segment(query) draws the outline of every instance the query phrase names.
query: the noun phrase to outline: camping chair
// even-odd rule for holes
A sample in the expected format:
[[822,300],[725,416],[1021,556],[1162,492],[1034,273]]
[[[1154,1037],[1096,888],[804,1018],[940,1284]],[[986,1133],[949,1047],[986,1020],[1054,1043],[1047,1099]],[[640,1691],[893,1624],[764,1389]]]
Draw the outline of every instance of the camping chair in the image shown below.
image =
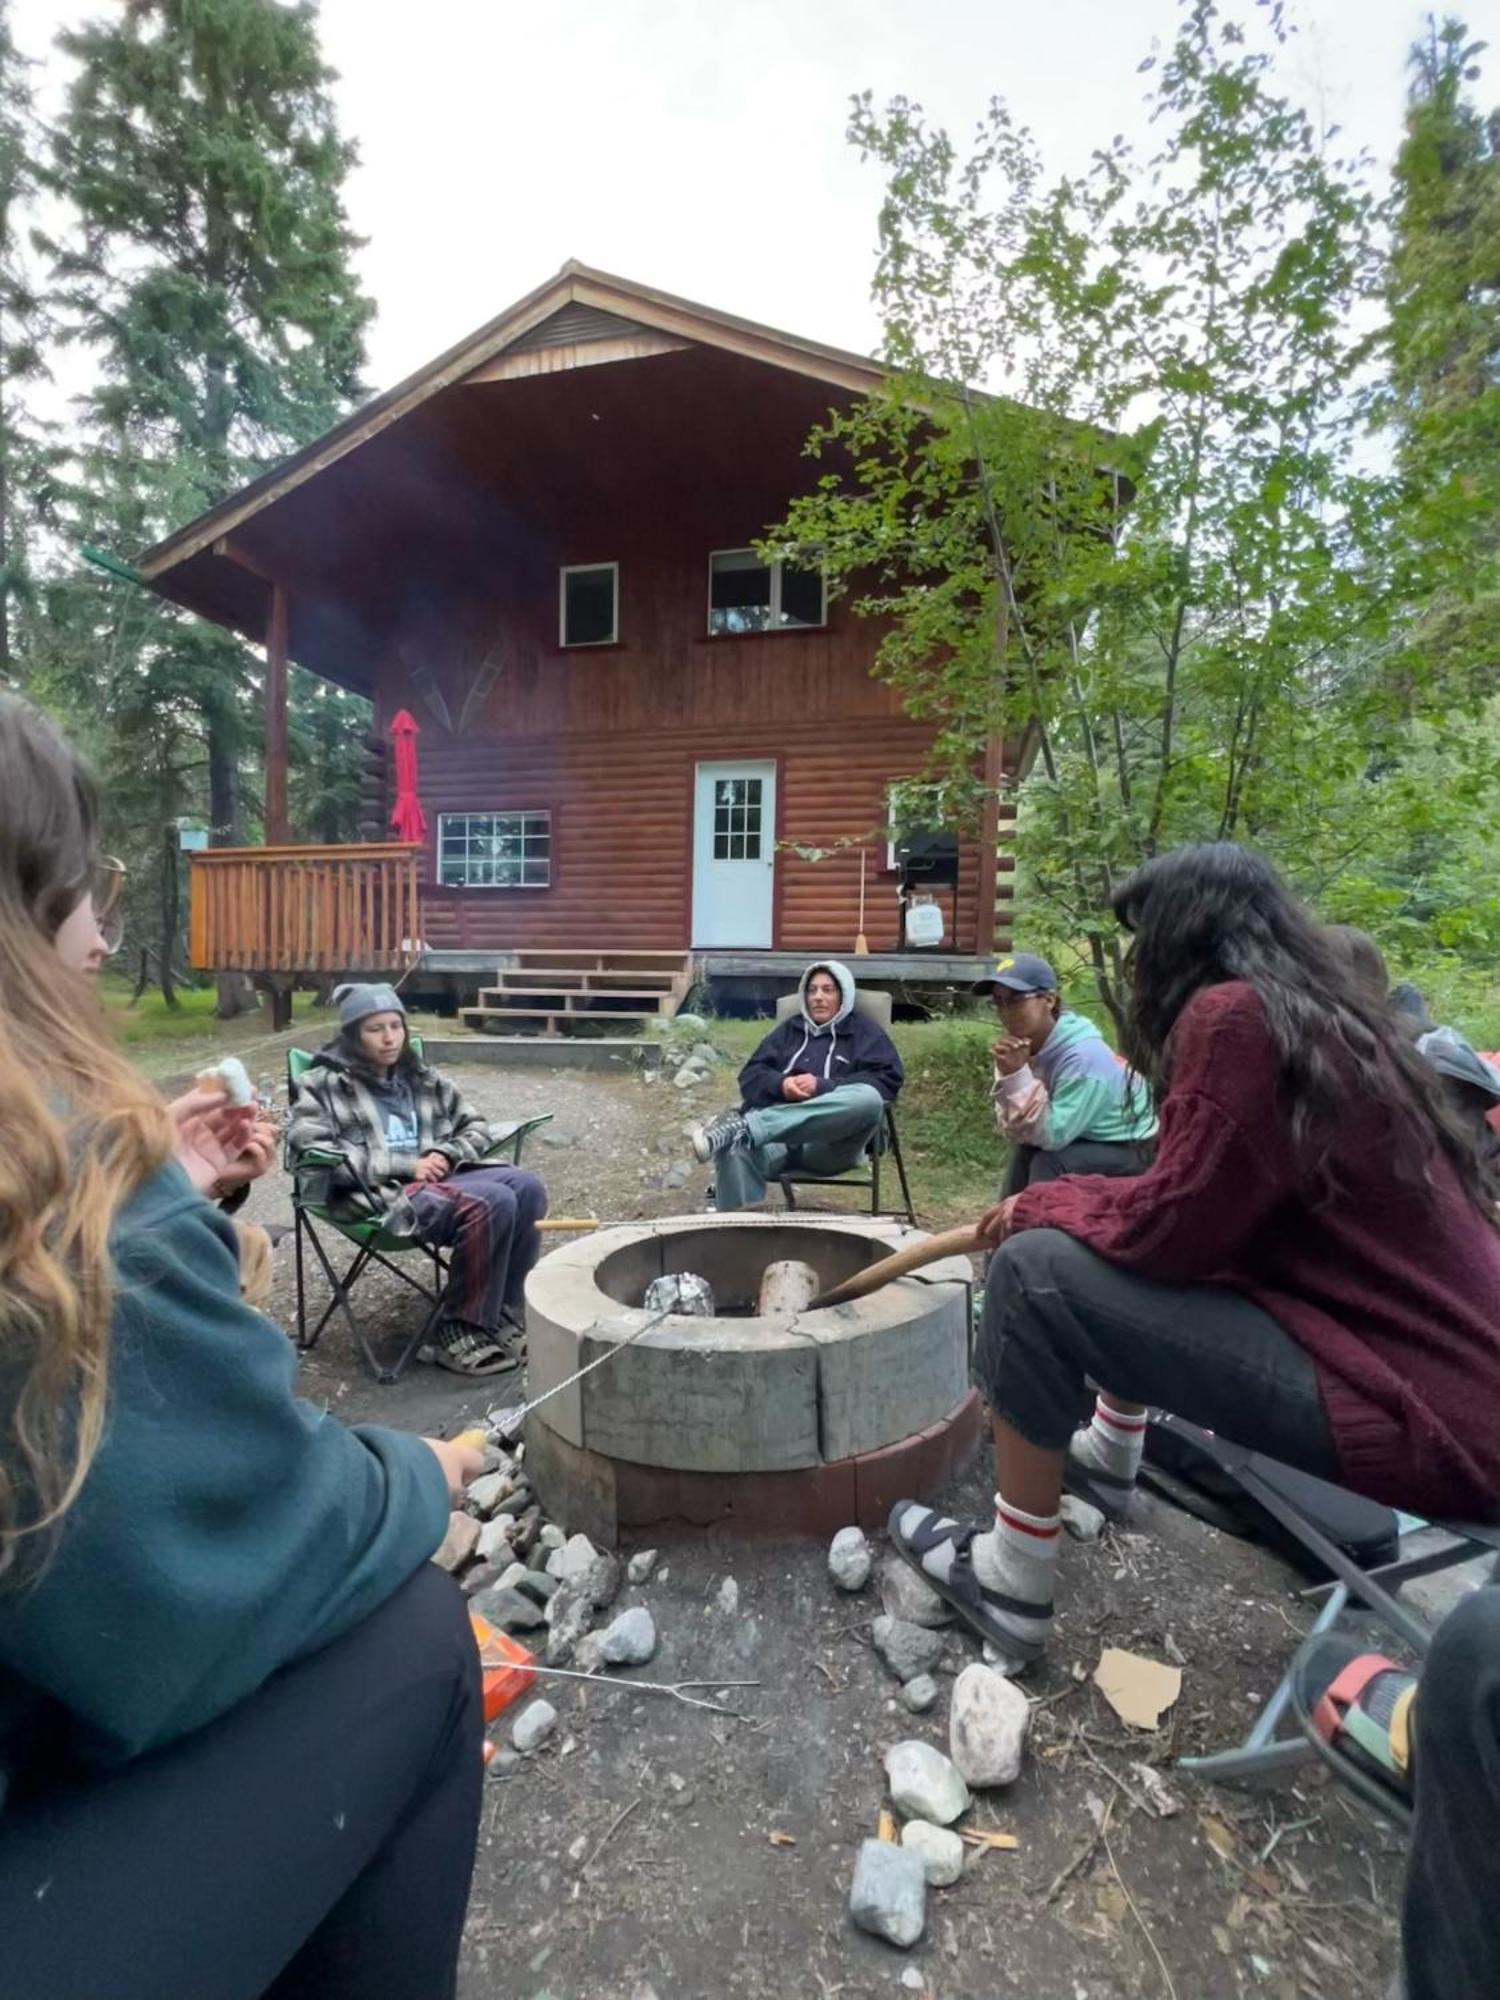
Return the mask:
[[[378,1218],[349,1220],[335,1217],[310,1183],[314,1172],[348,1165],[342,1153],[311,1147],[284,1162],[292,1180],[296,1268],[296,1344],[301,1353],[312,1351],[332,1314],[338,1309],[379,1384],[394,1384],[431,1331],[437,1316],[447,1265],[438,1251],[412,1239],[389,1236]],[[366,1328],[351,1303],[351,1292],[372,1263],[381,1266],[428,1301],[428,1309],[393,1365],[382,1365],[373,1351]],[[502,1125],[484,1160],[519,1165],[526,1138],[553,1117],[548,1113]],[[304,1238],[311,1245],[331,1288],[332,1296],[310,1333],[307,1329]],[[354,1245],[355,1255],[341,1274],[336,1270],[319,1232],[319,1223]],[[301,1078],[317,1059],[308,1051],[293,1049],[288,1052],[288,1098],[293,1101]],[[412,1274],[405,1260],[430,1259],[428,1282]],[[421,1039],[413,1034],[410,1045],[420,1059]],[[379,1200],[373,1189],[364,1189],[372,1200]]]
[[[1232,1479],[1328,1571],[1333,1581],[1303,1591],[1304,1600],[1325,1599],[1307,1641],[1331,1629],[1350,1605],[1371,1615],[1420,1659],[1430,1647],[1431,1630],[1396,1596],[1404,1583],[1466,1563],[1487,1552],[1500,1553],[1500,1525],[1420,1521],[1400,1516],[1403,1540],[1409,1531],[1432,1529],[1448,1538],[1439,1546],[1393,1560],[1365,1571],[1274,1486],[1261,1476],[1251,1451],[1173,1419],[1174,1426],[1193,1435]],[[1293,1670],[1289,1667],[1243,1740],[1226,1751],[1179,1759],[1179,1769],[1212,1781],[1236,1781],[1272,1773],[1321,1754],[1319,1746],[1302,1733],[1287,1735],[1280,1730],[1292,1703]],[[1389,1817],[1398,1818],[1402,1810],[1372,1785],[1360,1795]]]
[[[904,1217],[909,1228],[917,1225],[893,1105],[886,1105],[884,1121],[867,1148],[865,1158],[870,1172],[861,1176],[857,1166],[837,1175],[817,1175],[790,1167],[777,1178],[787,1210],[797,1209],[795,1190],[796,1186],[838,1186],[867,1188],[871,1191],[870,1215],[889,1213]],[[892,1021],[892,997],[886,992],[857,990],[854,1010],[868,1017],[889,1033]],[[881,1207],[881,1159],[887,1149],[891,1155],[900,1185],[901,1202],[892,1209]],[[800,996],[795,992],[778,1000],[775,1021],[779,1024],[800,1010]]]

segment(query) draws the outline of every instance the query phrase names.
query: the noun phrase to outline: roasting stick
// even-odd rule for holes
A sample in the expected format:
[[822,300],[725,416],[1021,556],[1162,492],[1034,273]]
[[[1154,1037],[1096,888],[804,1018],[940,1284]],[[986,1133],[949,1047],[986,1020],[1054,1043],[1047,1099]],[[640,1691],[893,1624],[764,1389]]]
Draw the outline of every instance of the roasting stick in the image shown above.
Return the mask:
[[949,1256],[969,1254],[982,1248],[978,1226],[966,1225],[935,1234],[868,1267],[812,1300],[812,1310],[844,1303],[866,1296],[896,1279]]

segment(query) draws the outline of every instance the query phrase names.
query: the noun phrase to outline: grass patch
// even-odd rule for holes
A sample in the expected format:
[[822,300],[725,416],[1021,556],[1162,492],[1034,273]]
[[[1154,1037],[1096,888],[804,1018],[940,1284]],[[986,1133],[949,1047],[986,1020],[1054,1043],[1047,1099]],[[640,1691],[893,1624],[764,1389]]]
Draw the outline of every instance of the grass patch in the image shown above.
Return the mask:
[[[260,1008],[227,1021],[216,1018],[216,993],[212,986],[179,989],[179,1007],[170,1009],[157,988],[130,1005],[131,982],[122,976],[106,973],[101,976],[101,997],[119,1043],[140,1069],[151,1075],[165,1075],[220,1054],[240,1051],[269,1035],[266,1013]],[[337,1019],[333,1010],[316,1006],[310,993],[295,997],[294,1023],[314,1045],[326,1039]]]

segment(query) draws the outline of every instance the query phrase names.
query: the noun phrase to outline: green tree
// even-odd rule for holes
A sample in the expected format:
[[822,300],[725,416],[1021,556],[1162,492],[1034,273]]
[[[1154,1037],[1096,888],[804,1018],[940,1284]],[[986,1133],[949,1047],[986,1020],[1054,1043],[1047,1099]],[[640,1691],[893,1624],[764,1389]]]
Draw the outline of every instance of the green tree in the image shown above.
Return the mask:
[[[932,770],[955,816],[974,809],[978,757],[989,734],[1025,742],[1035,758],[1019,793],[1018,841],[1032,934],[1085,948],[1106,1005],[1116,1006],[1120,969],[1108,897],[1123,873],[1163,846],[1194,837],[1246,838],[1272,851],[1304,887],[1331,903],[1344,879],[1400,843],[1414,818],[1471,812],[1495,766],[1488,734],[1456,727],[1467,692],[1439,662],[1406,643],[1397,480],[1370,466],[1359,389],[1371,366],[1367,326],[1383,280],[1379,207],[1364,161],[1349,158],[1277,84],[1278,10],[1251,28],[1193,0],[1168,51],[1145,62],[1156,151],[1143,160],[1119,140],[1098,151],[1087,174],[1047,184],[1033,140],[996,101],[967,159],[908,102],[855,101],[850,137],[886,174],[875,289],[897,378],[888,392],[831,421],[809,444],[828,469],[770,543],[824,565],[834,586],[890,621],[879,662],[913,713],[938,723]],[[1446,780],[1435,803],[1408,774],[1413,729],[1423,724],[1423,772],[1440,759]],[[961,386],[1001,375],[1015,397],[971,395]]]
[[[131,0],[110,19],[65,32],[59,41],[78,68],[53,143],[54,183],[78,212],[80,231],[57,255],[58,281],[72,336],[97,353],[100,379],[87,399],[82,518],[114,553],[127,557],[325,429],[357,394],[369,306],[356,281],[341,189],[354,152],[337,132],[312,4],[284,5],[277,0]],[[257,671],[250,651],[231,635],[167,614],[134,667],[132,729],[145,729],[154,714],[170,738],[186,701],[204,737],[211,840],[233,845],[244,837],[239,769],[258,737]],[[180,768],[173,753],[144,760],[165,771]]]

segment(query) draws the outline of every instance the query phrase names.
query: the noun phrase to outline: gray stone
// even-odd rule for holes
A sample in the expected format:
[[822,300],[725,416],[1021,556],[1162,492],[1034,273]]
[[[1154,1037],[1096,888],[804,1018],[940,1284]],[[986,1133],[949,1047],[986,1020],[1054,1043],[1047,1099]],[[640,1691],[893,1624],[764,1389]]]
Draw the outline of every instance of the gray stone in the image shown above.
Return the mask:
[[545,1613],[535,1601],[513,1588],[497,1586],[473,1599],[475,1609],[493,1625],[510,1634],[525,1633],[545,1624]]
[[539,1545],[550,1552],[564,1547],[567,1539],[565,1530],[555,1523],[547,1522],[541,1526],[537,1537]]
[[517,1521],[512,1541],[518,1556],[527,1556],[535,1541],[540,1527],[541,1517],[539,1506],[532,1504]]
[[564,1149],[575,1147],[579,1142],[577,1134],[551,1126],[545,1129],[537,1135],[541,1144],[551,1148]]
[[450,1514],[448,1528],[441,1544],[432,1557],[433,1563],[451,1574],[459,1571],[475,1552],[480,1532],[479,1522],[470,1515],[455,1512]]
[[943,1653],[945,1641],[943,1635],[888,1615],[882,1615],[873,1621],[872,1638],[876,1652],[899,1681],[906,1682],[931,1672]]
[[655,1627],[649,1609],[636,1605],[619,1614],[602,1634],[600,1657],[606,1665],[643,1665],[653,1657],[657,1643]]
[[967,1785],[953,1763],[932,1746],[913,1738],[898,1743],[887,1752],[884,1762],[893,1801],[905,1815],[945,1826],[958,1818],[971,1802]]
[[920,1939],[925,1925],[926,1879],[921,1855],[891,1843],[868,1838],[861,1843],[849,1900],[849,1914],[856,1927],[906,1950]]
[[674,1086],[678,1089],[684,1091],[695,1087],[702,1083],[703,1077],[701,1072],[685,1065],[678,1070],[674,1078]]
[[966,1667],[955,1682],[950,1708],[949,1727],[950,1750],[955,1765],[967,1783],[978,1788],[1011,1784],[1019,1774],[1032,1712],[1024,1694],[1010,1681],[988,1666],[976,1662]]
[[686,1163],[679,1161],[673,1163],[664,1177],[663,1184],[665,1189],[674,1191],[679,1190],[687,1184],[692,1171],[691,1167]]
[[964,1855],[963,1841],[952,1829],[936,1826],[924,1820],[911,1820],[902,1828],[901,1843],[903,1848],[916,1852],[922,1861],[926,1881],[929,1886],[942,1887],[955,1883],[963,1873]]
[[884,1610],[894,1618],[923,1627],[938,1627],[951,1623],[955,1615],[942,1598],[900,1557],[888,1556],[880,1567],[879,1588]]
[[502,1494],[491,1510],[494,1515],[518,1518],[526,1513],[533,1503],[533,1494],[528,1481],[523,1477],[512,1482],[510,1490]]
[[591,1675],[599,1672],[605,1663],[603,1657],[604,1632],[590,1631],[577,1643],[574,1653],[574,1664],[580,1672]]
[[492,1563],[483,1560],[472,1563],[460,1578],[460,1588],[465,1598],[472,1597],[496,1584],[500,1573]]
[[510,1474],[500,1469],[479,1475],[466,1489],[465,1500],[468,1510],[482,1517],[488,1517],[511,1490],[514,1483]]
[[527,1569],[513,1586],[544,1607],[560,1587],[558,1579],[538,1571]]
[[830,1575],[837,1586],[847,1592],[855,1592],[863,1588],[870,1574],[872,1558],[869,1544],[862,1530],[857,1525],[841,1529],[833,1538],[828,1555],[828,1567]]
[[547,1622],[550,1627],[546,1651],[546,1660],[548,1665],[564,1665],[573,1654],[579,1643],[589,1631],[593,1620],[593,1607],[586,1594],[563,1586],[547,1606]]
[[518,1752],[508,1746],[502,1746],[495,1752],[488,1765],[488,1773],[491,1777],[502,1778],[512,1775],[521,1768],[523,1760]]
[[483,1560],[490,1561],[509,1560],[513,1545],[514,1525],[512,1516],[504,1515],[484,1521],[479,1530],[476,1545],[476,1552]]
[[731,1575],[722,1580],[717,1596],[717,1608],[725,1616],[737,1616],[739,1608],[739,1585]]
[[517,1588],[523,1578],[529,1573],[525,1565],[517,1561],[512,1561],[498,1576],[497,1581],[500,1588],[511,1590]]
[[921,1992],[926,1984],[923,1974],[917,1966],[913,1965],[905,1968],[901,1975],[900,1984],[909,1991]]
[[694,1012],[680,1012],[673,1019],[672,1025],[674,1033],[685,1035],[689,1033],[700,1034],[706,1032],[708,1025],[706,1018]]
[[658,1551],[653,1549],[639,1551],[630,1557],[626,1567],[626,1575],[630,1585],[640,1585],[649,1580],[658,1561]]
[[514,1748],[523,1754],[531,1754],[542,1746],[554,1732],[558,1719],[557,1712],[547,1700],[539,1698],[532,1701],[521,1711],[512,1727],[511,1738]]
[[1105,1524],[1105,1517],[1101,1510],[1072,1494],[1063,1494],[1060,1506],[1062,1526],[1073,1539],[1086,1543],[1098,1540]]
[[712,1044],[705,1041],[699,1041],[692,1048],[691,1059],[699,1064],[712,1067],[719,1061],[719,1054]]
[[909,1712],[920,1713],[928,1711],[934,1706],[939,1696],[939,1686],[931,1674],[923,1673],[904,1683],[900,1692],[900,1699]]

